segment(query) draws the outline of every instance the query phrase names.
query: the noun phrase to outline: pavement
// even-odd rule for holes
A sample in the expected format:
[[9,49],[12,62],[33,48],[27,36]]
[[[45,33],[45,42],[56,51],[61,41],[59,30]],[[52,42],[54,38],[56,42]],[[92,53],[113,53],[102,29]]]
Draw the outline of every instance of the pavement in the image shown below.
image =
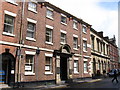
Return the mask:
[[[101,81],[102,79],[103,78],[98,79],[87,78],[82,80],[76,80],[78,79],[72,81],[74,82],[71,83],[66,83],[59,85],[55,84],[49,85],[40,85],[34,86],[22,87],[19,89],[28,89],[26,88],[33,89],[50,89],[61,88],[65,88],[71,84],[74,84],[87,83]],[[10,87],[7,85],[4,84],[0,85],[0,90],[2,88],[3,89],[7,89],[12,88],[14,87]],[[19,88],[14,88],[17,89]]]

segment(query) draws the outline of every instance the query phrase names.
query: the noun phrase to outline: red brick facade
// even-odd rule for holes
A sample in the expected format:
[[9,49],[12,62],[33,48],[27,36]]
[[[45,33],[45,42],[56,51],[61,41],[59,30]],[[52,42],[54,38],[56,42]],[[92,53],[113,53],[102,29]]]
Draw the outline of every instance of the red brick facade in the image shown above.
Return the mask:
[[[60,64],[62,59],[66,60],[66,65],[64,66],[67,66],[66,75],[67,79],[81,78],[86,77],[91,77],[91,70],[90,72],[91,66],[90,68],[91,62],[90,64],[91,58],[91,54],[90,35],[90,31],[91,25],[90,25],[82,20],[70,14],[51,4],[46,2],[40,3],[35,3],[37,4],[37,8],[36,12],[34,12],[30,10],[28,10],[28,2],[23,3],[23,2],[12,3],[5,1],[7,2],[2,2],[2,19],[2,23],[0,28],[2,32],[0,32],[0,43],[0,48],[2,48],[0,52],[0,54],[7,54],[8,55],[7,51],[4,50],[6,49],[10,49],[9,54],[12,56],[10,57],[14,56],[15,61],[15,68],[13,71],[11,68],[11,74],[15,74],[14,75],[15,82],[26,82],[37,81],[52,80],[61,81],[60,77],[64,77],[61,74],[61,67],[62,65]],[[5,14],[10,14],[14,16],[14,33],[10,34],[4,32],[4,24]],[[33,56],[34,56],[33,69],[33,70],[32,74],[25,74],[25,70],[26,58],[29,54]],[[28,25],[28,21],[33,22],[35,26],[34,37],[35,38],[29,39],[31,38],[26,38],[27,34]],[[52,58],[52,69],[51,73],[45,73],[46,58],[45,55],[47,55]],[[52,28],[52,42],[50,43],[46,43],[46,27]],[[53,19],[47,18],[46,15],[47,8],[49,8],[53,9]],[[65,44],[61,44],[61,32],[64,32],[66,35],[66,42]],[[67,18],[67,23],[66,25],[61,23],[61,14],[65,15]],[[77,38],[77,48],[74,49],[73,46],[74,41],[73,38]],[[73,28],[73,20],[77,21],[78,28],[76,29]],[[84,40],[86,43],[86,49],[84,52],[83,47],[84,49],[83,44]],[[87,32],[83,32],[83,26],[85,26]],[[55,49],[56,50],[58,50],[58,53],[54,56]],[[40,52],[38,55],[36,52],[39,48]],[[75,61],[79,62],[76,65]],[[88,63],[86,65],[84,61]],[[28,66],[27,69],[31,69]],[[76,74],[75,70],[78,70]],[[1,1],[0,4],[1,6]],[[0,12],[1,14],[1,9]]]

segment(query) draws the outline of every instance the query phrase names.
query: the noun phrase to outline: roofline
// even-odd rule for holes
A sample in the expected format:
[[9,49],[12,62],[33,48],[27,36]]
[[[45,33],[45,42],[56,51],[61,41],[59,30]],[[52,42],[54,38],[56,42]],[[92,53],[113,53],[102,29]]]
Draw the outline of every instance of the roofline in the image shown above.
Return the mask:
[[39,4],[43,4],[44,3],[44,6],[48,6],[52,8],[56,11],[60,13],[62,13],[66,15],[66,16],[70,18],[71,16],[74,20],[75,19],[82,24],[86,24],[84,25],[89,26],[91,27],[93,25],[91,25],[79,18],[78,18],[75,16],[65,11],[54,5],[50,3],[45,1],[45,2],[38,2]]
[[115,45],[111,42],[108,40],[104,38],[106,37],[101,37],[97,31],[92,28],[89,30],[96,34],[101,38],[103,39],[117,48],[118,48],[117,45]]

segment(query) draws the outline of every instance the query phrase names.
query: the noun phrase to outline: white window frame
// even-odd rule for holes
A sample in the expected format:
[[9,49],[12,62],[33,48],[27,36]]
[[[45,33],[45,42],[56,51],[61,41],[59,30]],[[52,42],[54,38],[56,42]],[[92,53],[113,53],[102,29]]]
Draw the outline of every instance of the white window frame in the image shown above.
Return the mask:
[[83,51],[86,52],[87,52],[87,41],[85,40],[83,40]]
[[[6,25],[9,25],[13,27],[12,32],[13,33],[5,32],[5,30],[3,30],[3,35],[11,36],[15,36],[14,33],[15,21],[15,17],[18,15],[14,13],[6,10],[4,10],[5,15],[4,16],[4,21],[5,21],[5,17],[6,15],[12,17],[13,19],[13,25],[7,24],[6,22]],[[3,23],[5,24],[5,22]],[[5,25],[3,26],[5,27]]]
[[[78,22],[75,20],[73,20],[73,28],[77,30],[78,30]],[[76,27],[76,25],[77,25],[77,26]]]
[[[79,61],[78,60],[74,60],[74,74],[78,74],[79,72]],[[76,62],[77,62],[77,63],[76,64]],[[76,70],[78,71],[75,71]]]
[[[53,20],[54,14],[53,9],[49,7],[47,7],[46,12],[46,17]],[[52,11],[52,17],[47,14],[48,9],[51,13]]]
[[[83,62],[84,66],[83,64],[84,69],[84,73],[88,73],[88,62],[85,58],[84,60],[84,64]],[[86,67],[85,65],[86,63]]]
[[[51,34],[50,36],[49,34],[49,37],[50,41],[46,41],[45,39],[45,43],[48,44],[53,45],[53,27],[49,25],[46,25],[46,31],[47,33],[47,28],[50,30]],[[47,36],[45,33],[45,38]],[[51,39],[50,40],[50,38],[51,38]]]
[[[33,66],[31,68],[33,68],[33,71],[32,72],[28,72],[25,70],[25,75],[35,75],[35,70],[34,67],[35,67],[35,54],[37,53],[32,51],[25,51],[26,56],[29,55],[33,56]],[[25,66],[26,66],[26,63],[25,63]],[[26,68],[25,69],[26,69]]]
[[[67,16],[63,14],[61,14],[61,24],[66,25],[67,25]],[[66,21],[64,22],[62,22],[62,17],[66,18]]]
[[[60,42],[61,44],[65,44],[67,42],[66,39],[66,34],[61,32],[61,36],[63,33],[64,37],[61,37],[61,41]],[[63,43],[62,41],[63,39]]]
[[[35,31],[36,27],[36,23],[35,23],[28,21],[27,26],[27,32],[31,32],[32,33],[33,31],[33,37],[30,37],[26,36],[27,41],[28,40],[30,40],[37,41],[35,39],[35,35],[36,29]],[[32,24],[34,26],[34,30],[32,30],[28,29],[28,24]],[[26,34],[27,36],[27,33]]]
[[[77,37],[73,35],[73,47],[74,50],[78,50],[78,41],[78,37]],[[77,42],[75,42],[75,38],[77,41]],[[75,43],[76,45],[76,47],[74,47]]]
[[[52,59],[53,55],[54,54],[45,53],[45,74],[53,74],[53,57]],[[46,57],[50,58],[50,71],[47,71],[46,68]]]
[[[33,11],[31,12],[37,13],[37,2],[36,2],[32,0],[29,2],[28,3],[28,10]],[[36,10],[35,10],[29,6],[29,3],[33,3],[36,4]]]
[[[87,27],[84,25],[82,25],[82,29],[83,33],[85,33],[86,35],[87,31]],[[85,28],[85,29],[84,30],[84,28]]]

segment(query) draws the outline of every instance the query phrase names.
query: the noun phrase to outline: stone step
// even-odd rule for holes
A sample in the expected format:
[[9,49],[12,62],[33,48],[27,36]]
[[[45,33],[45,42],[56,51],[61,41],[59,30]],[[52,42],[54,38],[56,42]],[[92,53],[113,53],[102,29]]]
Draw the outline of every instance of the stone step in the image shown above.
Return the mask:
[[0,84],[0,88],[11,88],[6,84]]

